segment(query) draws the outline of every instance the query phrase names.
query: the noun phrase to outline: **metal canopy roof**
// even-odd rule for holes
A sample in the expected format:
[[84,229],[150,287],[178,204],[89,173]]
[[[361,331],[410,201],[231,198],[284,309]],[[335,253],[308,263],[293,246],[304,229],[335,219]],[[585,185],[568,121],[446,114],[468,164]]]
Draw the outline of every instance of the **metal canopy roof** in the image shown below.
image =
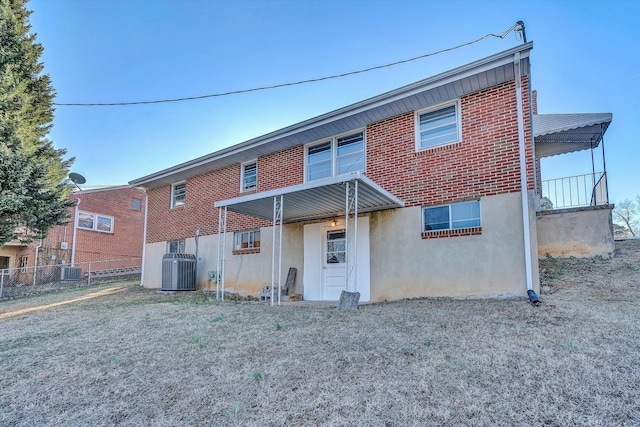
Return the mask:
[[226,207],[230,211],[239,213],[266,220],[273,220],[274,203],[273,198],[283,195],[283,222],[288,223],[337,216],[345,216],[346,187],[345,183],[358,181],[358,212],[361,213],[403,207],[405,203],[359,172],[349,174],[314,181],[279,189],[252,194],[215,203],[216,208]]
[[523,75],[529,74],[529,53],[534,43],[529,42],[468,64],[333,111],[295,124],[218,151],[131,181],[131,185],[149,189],[176,182],[214,170],[255,159],[259,157],[295,146],[316,141],[349,131],[362,128],[369,124],[404,113],[425,108],[509,81],[514,79],[513,61],[515,53],[520,53]]
[[597,147],[612,120],[612,113],[580,113],[578,114],[542,114],[533,116],[533,126],[537,158],[583,150]]

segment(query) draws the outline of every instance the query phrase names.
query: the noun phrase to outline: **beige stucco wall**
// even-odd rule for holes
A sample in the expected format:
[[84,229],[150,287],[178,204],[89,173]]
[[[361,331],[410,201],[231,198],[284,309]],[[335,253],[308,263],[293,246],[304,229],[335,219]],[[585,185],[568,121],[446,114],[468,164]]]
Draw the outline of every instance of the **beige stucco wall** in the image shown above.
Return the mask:
[[539,212],[537,216],[538,252],[539,257],[551,256],[564,257],[572,256],[579,257],[604,256],[611,256],[614,251],[614,239],[612,225],[611,206],[601,207],[568,209],[556,211],[547,211]]
[[[377,301],[429,296],[471,296],[526,295],[527,288],[525,275],[524,248],[520,193],[481,198],[482,234],[477,236],[421,239],[421,207],[414,207],[369,213],[370,273],[370,301]],[[243,255],[232,255],[233,233],[227,233],[227,249],[225,283],[226,291],[257,296],[261,288],[271,284],[271,228],[261,228],[261,250],[259,254]],[[289,267],[296,267],[298,271],[293,293],[304,294],[304,223],[286,225],[283,230],[283,252],[282,273],[284,282]],[[216,271],[218,235],[199,237],[198,289],[215,289],[215,285],[207,281],[207,271]],[[162,257],[166,250],[166,241],[146,245],[144,287],[161,288]],[[535,213],[531,208],[529,217],[533,289],[539,292],[536,221]],[[195,253],[195,239],[186,239],[186,253]]]
[[[525,274],[524,247],[521,200],[520,193],[480,198],[482,234],[477,236],[421,239],[421,207],[415,207],[372,213],[370,225],[371,259],[371,300],[390,300],[410,297],[433,296],[493,296],[507,294],[525,296],[527,291]],[[536,292],[540,289],[536,251],[535,214],[531,211],[529,216],[532,254],[533,286]]]
[[[271,285],[272,239],[272,228],[260,228],[261,246],[259,254],[232,255],[233,237],[233,232],[226,233],[225,284],[225,291],[248,295],[257,296],[263,286]],[[303,231],[302,224],[284,225],[282,240],[282,277],[283,285],[290,267],[298,268],[296,280],[292,292],[302,294],[303,261]],[[217,271],[218,247],[218,235],[209,235],[200,237],[198,241],[198,262],[197,289],[206,289],[215,290],[216,285],[208,280],[208,271]],[[162,282],[162,258],[166,251],[166,242],[146,244],[144,281],[143,286],[151,288],[161,288]],[[196,254],[195,238],[185,239],[185,253]]]

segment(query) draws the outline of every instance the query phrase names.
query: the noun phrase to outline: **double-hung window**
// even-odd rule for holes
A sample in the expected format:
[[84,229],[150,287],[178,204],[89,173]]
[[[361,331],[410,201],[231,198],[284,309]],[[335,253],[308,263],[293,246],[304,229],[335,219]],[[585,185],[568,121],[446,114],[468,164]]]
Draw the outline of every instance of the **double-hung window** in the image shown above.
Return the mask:
[[171,208],[184,205],[186,200],[186,182],[177,183],[172,185],[171,190]]
[[459,103],[456,102],[452,104],[416,113],[416,146],[417,150],[427,149],[433,147],[453,143],[460,141],[460,124]]
[[104,232],[110,233],[113,232],[113,217],[80,211],[78,213],[78,217],[77,228],[83,229]]
[[365,166],[365,140],[364,131],[333,138],[330,140],[315,144],[309,145],[306,152],[306,175],[307,181],[312,181],[320,179],[349,173],[364,170]]
[[249,231],[236,232],[234,236],[234,250],[239,251],[237,250],[254,249],[260,248],[260,230],[251,230]]
[[257,188],[257,161],[253,161],[248,163],[242,164],[241,183],[241,191],[246,191],[253,190]]
[[423,231],[446,230],[452,230],[464,228],[481,227],[480,212],[480,201],[472,201],[468,202],[434,207],[423,208]]
[[168,241],[167,244],[167,252],[170,253],[184,253],[185,251],[185,241],[183,240],[176,240],[174,241]]

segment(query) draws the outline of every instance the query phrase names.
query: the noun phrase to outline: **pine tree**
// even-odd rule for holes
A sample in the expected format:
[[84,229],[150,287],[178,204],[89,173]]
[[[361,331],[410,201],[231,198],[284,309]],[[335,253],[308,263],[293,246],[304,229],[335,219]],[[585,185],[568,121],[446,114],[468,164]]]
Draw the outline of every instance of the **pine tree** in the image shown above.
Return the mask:
[[53,144],[47,137],[52,125],[54,109],[52,104],[55,94],[49,76],[43,73],[44,65],[39,61],[44,48],[36,42],[36,34],[30,31],[29,17],[31,12],[26,9],[26,0],[0,0],[0,246],[11,240],[27,241],[45,236],[51,227],[65,222],[70,204],[67,200],[71,190],[69,183],[65,180],[73,159],[63,160],[67,150],[54,148]]

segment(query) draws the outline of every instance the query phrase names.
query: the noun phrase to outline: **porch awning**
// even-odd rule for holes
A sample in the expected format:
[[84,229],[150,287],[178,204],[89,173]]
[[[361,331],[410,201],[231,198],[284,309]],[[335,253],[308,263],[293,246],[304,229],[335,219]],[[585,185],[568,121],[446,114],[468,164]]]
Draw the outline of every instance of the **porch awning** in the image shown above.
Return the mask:
[[542,114],[533,116],[533,127],[536,150],[536,158],[540,158],[560,154],[583,150],[597,147],[612,120],[612,113],[583,113],[579,114]]
[[345,212],[345,182],[358,181],[358,212],[361,213],[403,207],[405,203],[359,172],[355,172],[335,177],[323,179],[283,188],[248,195],[216,202],[214,206],[218,208],[226,207],[228,211],[235,212],[266,220],[272,220],[274,207],[273,198],[277,196],[283,196],[283,222],[288,223],[337,216],[343,216]]

